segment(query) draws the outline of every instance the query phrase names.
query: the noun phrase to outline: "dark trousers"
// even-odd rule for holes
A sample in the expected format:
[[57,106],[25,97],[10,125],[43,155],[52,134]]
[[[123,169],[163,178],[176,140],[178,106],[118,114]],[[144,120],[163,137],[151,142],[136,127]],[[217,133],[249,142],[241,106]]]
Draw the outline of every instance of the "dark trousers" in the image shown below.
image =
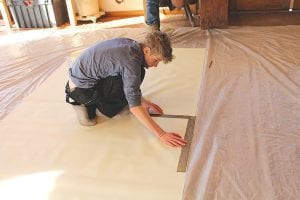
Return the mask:
[[[145,16],[144,14],[146,24],[151,26],[152,25],[157,25],[159,29],[160,25],[159,8],[160,7],[169,7],[170,10],[172,10],[175,8],[172,4],[171,0],[143,0],[144,6],[144,10]],[[190,4],[194,4],[198,1],[196,0],[188,0],[186,1]]]
[[[103,114],[108,117],[112,117],[119,113],[128,103],[125,97],[123,88],[123,84],[121,76],[112,76],[102,79],[92,88],[80,88],[76,87],[75,89],[71,91],[67,82],[65,93],[66,91],[66,101],[71,104],[76,105],[84,105],[87,109],[89,118],[92,119],[96,117],[96,108]],[[71,103],[70,98],[74,100]]]

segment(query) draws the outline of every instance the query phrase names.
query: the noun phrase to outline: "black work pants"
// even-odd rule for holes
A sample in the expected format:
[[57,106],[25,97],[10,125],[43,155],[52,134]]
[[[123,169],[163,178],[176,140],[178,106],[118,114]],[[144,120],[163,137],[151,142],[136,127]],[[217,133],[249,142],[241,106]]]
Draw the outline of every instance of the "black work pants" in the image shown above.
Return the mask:
[[[96,108],[103,114],[108,117],[112,117],[119,113],[128,103],[125,97],[123,87],[122,76],[111,76],[106,78],[102,79],[92,88],[81,88],[75,87],[75,89],[71,91],[67,82],[65,93],[66,91],[66,101],[74,105],[84,105],[87,109],[89,118],[91,119],[95,118],[96,114]],[[73,99],[73,103],[69,101],[69,98]]]

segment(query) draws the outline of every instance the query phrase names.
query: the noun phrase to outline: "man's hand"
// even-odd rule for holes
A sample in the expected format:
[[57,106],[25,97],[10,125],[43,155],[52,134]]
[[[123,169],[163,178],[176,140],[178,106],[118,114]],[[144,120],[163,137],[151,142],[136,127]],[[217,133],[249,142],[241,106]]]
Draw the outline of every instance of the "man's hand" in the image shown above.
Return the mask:
[[184,147],[187,143],[180,135],[175,133],[170,133],[166,132],[164,133],[159,137],[162,142],[167,145],[173,147]]
[[166,145],[173,147],[184,147],[187,143],[179,134],[171,132],[166,132],[150,117],[149,113],[149,109],[153,109],[154,113],[152,114],[163,114],[163,112],[161,108],[155,104],[148,101],[142,98],[142,105],[133,107],[130,108],[131,113],[143,124],[148,128]]
[[163,110],[157,105],[151,102],[144,99],[142,101],[142,106],[146,109],[149,114],[156,114],[161,115],[163,114]]

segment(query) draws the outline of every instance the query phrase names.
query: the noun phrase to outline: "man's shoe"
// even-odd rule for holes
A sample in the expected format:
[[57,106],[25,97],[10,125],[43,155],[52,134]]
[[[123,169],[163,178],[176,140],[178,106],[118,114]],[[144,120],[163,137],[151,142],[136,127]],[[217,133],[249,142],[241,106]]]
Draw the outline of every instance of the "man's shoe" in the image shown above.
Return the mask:
[[85,106],[81,105],[72,105],[72,106],[76,113],[77,117],[78,120],[81,125],[86,126],[92,126],[96,124],[97,123],[96,118],[92,119],[89,119],[88,117],[87,108]]

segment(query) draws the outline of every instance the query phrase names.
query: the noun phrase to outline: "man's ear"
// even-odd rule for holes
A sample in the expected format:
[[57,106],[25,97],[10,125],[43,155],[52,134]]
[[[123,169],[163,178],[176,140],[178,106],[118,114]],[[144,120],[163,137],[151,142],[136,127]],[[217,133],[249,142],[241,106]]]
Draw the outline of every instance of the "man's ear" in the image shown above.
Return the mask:
[[145,55],[150,54],[150,48],[149,47],[145,47],[144,46],[143,51]]

